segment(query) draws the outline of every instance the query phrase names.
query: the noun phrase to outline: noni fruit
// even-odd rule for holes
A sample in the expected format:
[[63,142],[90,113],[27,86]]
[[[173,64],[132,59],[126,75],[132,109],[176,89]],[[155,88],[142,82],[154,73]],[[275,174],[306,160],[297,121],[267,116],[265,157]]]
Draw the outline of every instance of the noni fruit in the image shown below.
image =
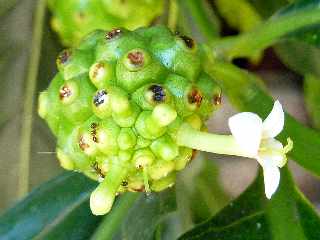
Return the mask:
[[220,89],[203,69],[204,56],[202,46],[196,44],[194,40],[184,35],[174,34],[164,26],[149,27],[131,31],[119,28],[110,31],[96,30],[81,41],[77,48],[62,51],[57,59],[57,67],[59,71],[51,82],[47,90],[41,93],[39,99],[39,113],[47,122],[53,133],[57,138],[57,156],[61,164],[65,169],[79,171],[101,183],[92,194],[90,202],[93,213],[99,215],[107,213],[111,208],[117,194],[127,191],[160,191],[174,185],[176,172],[184,169],[194,154],[193,149],[178,144],[177,133],[183,124],[189,124],[194,130],[206,131],[205,122],[219,104]]

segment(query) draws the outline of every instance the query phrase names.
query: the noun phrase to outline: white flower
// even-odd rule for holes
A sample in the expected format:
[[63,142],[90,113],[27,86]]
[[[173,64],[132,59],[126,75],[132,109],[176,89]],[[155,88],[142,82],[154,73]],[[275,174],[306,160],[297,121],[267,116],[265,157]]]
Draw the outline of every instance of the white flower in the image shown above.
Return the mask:
[[284,112],[279,101],[276,101],[271,112],[264,121],[256,114],[248,112],[239,113],[229,118],[229,127],[234,138],[239,147],[244,153],[243,155],[250,158],[255,158],[263,168],[264,177],[265,193],[267,198],[270,199],[277,189],[280,181],[280,172],[279,168],[283,167],[287,163],[286,153],[292,149],[292,141],[288,138],[288,143],[286,147],[283,147],[282,143],[274,138],[283,130],[284,124]]

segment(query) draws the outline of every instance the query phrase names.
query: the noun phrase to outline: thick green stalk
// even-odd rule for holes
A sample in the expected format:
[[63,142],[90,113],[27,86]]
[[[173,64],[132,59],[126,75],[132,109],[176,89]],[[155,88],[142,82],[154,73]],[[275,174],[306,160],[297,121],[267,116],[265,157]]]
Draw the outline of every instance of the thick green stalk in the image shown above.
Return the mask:
[[99,226],[94,234],[91,238],[91,240],[106,240],[111,239],[118,230],[124,219],[127,215],[129,210],[135,202],[140,195],[139,193],[125,193],[119,200],[113,210],[107,215]]
[[287,34],[305,26],[309,26],[320,22],[320,8],[311,8],[309,9],[292,14],[287,14],[277,17],[272,18],[258,26],[253,30],[244,34],[232,37],[225,38],[221,40],[216,41],[213,45],[213,49],[215,54],[220,57],[229,60],[239,57],[249,57],[254,56],[257,52],[261,51],[275,43],[280,38]]
[[249,157],[239,146],[232,135],[223,135],[213,134],[196,130],[191,127],[187,124],[183,124],[178,132],[177,139],[178,146],[179,145],[202,151],[214,153],[218,154],[222,154],[238,156]]
[[169,5],[168,22],[168,26],[172,32],[176,30],[177,22],[178,22],[179,8],[177,1],[178,0],[170,0]]
[[38,67],[40,59],[41,46],[43,26],[45,16],[46,4],[46,0],[40,0],[36,5],[35,15],[33,28],[32,45],[30,51],[30,63],[26,81],[25,95],[23,108],[21,137],[20,148],[19,170],[18,187],[17,193],[18,197],[22,197],[24,195],[28,192],[29,181],[29,167],[31,148],[32,121],[33,117],[34,101],[34,97],[36,89],[36,82],[38,74]]

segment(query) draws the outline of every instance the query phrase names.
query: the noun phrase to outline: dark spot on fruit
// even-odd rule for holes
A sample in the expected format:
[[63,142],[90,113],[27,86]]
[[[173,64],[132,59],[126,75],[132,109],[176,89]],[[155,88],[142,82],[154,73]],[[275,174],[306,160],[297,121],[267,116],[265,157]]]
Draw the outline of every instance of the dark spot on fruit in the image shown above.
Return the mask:
[[190,93],[188,95],[188,100],[190,104],[196,104],[197,108],[198,107],[201,105],[202,99],[202,95],[200,91],[196,89],[192,89]]
[[124,181],[126,180],[122,181],[121,185],[124,187],[128,186],[128,181]]
[[92,133],[92,140],[96,143],[98,143],[98,138],[96,136],[96,132],[94,133]]
[[184,42],[186,46],[190,49],[193,49],[195,47],[195,43],[193,39],[187,36],[183,35],[179,37],[184,41]]
[[79,140],[79,145],[80,149],[84,151],[88,148],[90,147],[88,143],[86,143],[82,135]]
[[100,69],[104,67],[104,64],[102,63],[98,63],[95,67],[93,71],[92,77],[95,78],[96,78],[99,70]]
[[97,162],[94,162],[92,166],[92,167],[97,174],[102,178],[105,178],[105,175],[99,167]]
[[132,188],[131,190],[135,192],[145,192],[145,187],[144,186],[140,188]]
[[105,101],[107,94],[106,90],[101,90],[97,92],[93,99],[93,102],[95,105],[97,107],[105,102]]
[[106,33],[106,39],[109,40],[113,39],[119,36],[120,36],[121,32],[122,33],[121,29],[114,29]]
[[151,85],[149,88],[149,89],[153,94],[153,96],[152,97],[155,102],[164,102],[166,97],[166,95],[165,91],[163,87],[159,85]]
[[97,132],[97,125],[98,127],[97,123],[92,123],[90,127],[92,128],[90,129],[92,129],[90,133],[91,133],[92,139],[94,142],[98,143]]
[[221,93],[214,95],[213,100],[214,105],[218,105],[216,106],[221,105],[222,101]]
[[59,55],[57,59],[59,65],[60,64],[65,64],[69,59],[71,55],[71,51],[69,50],[63,50]]
[[196,149],[192,149],[191,161],[192,160],[194,160],[195,159],[198,152]]
[[60,89],[59,94],[60,100],[62,100],[71,96],[72,95],[72,91],[71,90],[68,86],[65,85]]
[[128,59],[130,60],[131,64],[138,66],[139,66],[143,65],[144,61],[144,55],[143,53],[139,51],[134,51],[136,52],[130,52],[128,55]]

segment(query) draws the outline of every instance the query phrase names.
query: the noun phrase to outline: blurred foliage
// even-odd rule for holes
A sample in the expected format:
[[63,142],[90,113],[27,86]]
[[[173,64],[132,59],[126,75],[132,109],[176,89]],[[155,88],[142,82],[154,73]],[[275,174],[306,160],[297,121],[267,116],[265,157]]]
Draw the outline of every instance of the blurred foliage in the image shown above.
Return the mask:
[[307,109],[311,117],[312,122],[314,126],[318,129],[320,129],[320,81],[319,77],[316,76],[311,74],[307,74],[305,77],[304,81],[304,85],[305,101]]
[[267,240],[271,239],[282,240],[309,240],[317,239],[320,233],[319,227],[320,219],[314,209],[310,208],[310,203],[305,200],[295,188],[288,169],[284,168],[281,172],[282,180],[278,191],[271,201],[268,200],[263,196],[264,192],[263,178],[261,172],[254,183],[237,199],[231,202],[219,213],[211,219],[199,225],[195,228],[181,236],[179,239],[192,239],[196,240],[205,239],[226,239]]

